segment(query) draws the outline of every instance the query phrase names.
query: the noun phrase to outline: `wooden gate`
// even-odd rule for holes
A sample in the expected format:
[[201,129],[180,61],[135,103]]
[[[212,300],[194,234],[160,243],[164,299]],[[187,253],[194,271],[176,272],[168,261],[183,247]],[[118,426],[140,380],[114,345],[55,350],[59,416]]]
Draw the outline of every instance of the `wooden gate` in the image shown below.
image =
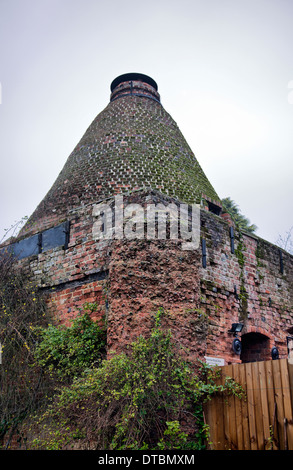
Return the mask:
[[247,396],[243,399],[232,396],[217,395],[205,405],[205,417],[210,429],[210,449],[217,450],[293,450],[293,417],[292,413],[293,393],[293,365],[286,358],[281,360],[236,364],[221,367],[221,374],[220,383],[224,383],[226,376],[232,377],[236,382],[241,384]]

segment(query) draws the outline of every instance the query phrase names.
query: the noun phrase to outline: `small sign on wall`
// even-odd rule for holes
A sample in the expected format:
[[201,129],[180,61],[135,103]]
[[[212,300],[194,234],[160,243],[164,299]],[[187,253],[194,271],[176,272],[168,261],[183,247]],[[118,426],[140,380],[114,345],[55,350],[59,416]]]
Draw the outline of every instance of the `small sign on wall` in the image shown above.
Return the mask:
[[206,363],[209,365],[214,366],[224,366],[225,364],[225,360],[222,358],[215,357],[211,357],[205,356]]

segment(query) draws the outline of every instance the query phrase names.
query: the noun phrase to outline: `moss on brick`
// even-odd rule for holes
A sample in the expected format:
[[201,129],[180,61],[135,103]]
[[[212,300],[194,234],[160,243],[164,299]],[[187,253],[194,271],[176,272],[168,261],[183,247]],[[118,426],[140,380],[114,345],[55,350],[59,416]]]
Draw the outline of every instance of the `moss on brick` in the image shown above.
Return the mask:
[[45,228],[54,215],[55,224],[67,217],[70,210],[88,204],[113,196],[118,193],[127,193],[132,190],[148,187],[177,198],[184,203],[200,202],[203,194],[212,200],[220,202],[219,198],[199,164],[177,125],[161,104],[147,98],[128,96],[109,103],[107,107],[97,116],[69,157],[54,184],[33,214],[23,230],[25,234],[34,233]]

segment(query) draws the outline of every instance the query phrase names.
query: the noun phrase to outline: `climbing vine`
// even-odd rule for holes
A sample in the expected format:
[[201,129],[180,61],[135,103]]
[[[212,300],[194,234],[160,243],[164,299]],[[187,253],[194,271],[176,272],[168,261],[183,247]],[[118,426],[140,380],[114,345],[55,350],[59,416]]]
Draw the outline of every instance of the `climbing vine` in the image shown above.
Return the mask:
[[0,296],[1,306],[0,325],[1,343],[3,347],[3,363],[0,369],[1,389],[1,404],[0,443],[4,449],[9,447],[13,438],[16,434],[27,449],[68,449],[72,447],[82,449],[205,449],[209,431],[203,416],[203,403],[216,393],[237,394],[242,392],[235,382],[227,379],[224,385],[217,385],[217,370],[204,363],[190,364],[183,358],[171,334],[160,325],[164,312],[161,308],[154,317],[154,326],[148,337],[139,337],[121,354],[109,353],[105,360],[106,331],[105,326],[92,321],[90,315],[95,308],[95,304],[85,304],[83,309],[70,326],[55,326],[47,315],[45,303],[25,272],[14,268],[12,260],[4,257],[0,262]]
[[17,430],[19,425],[29,413],[35,410],[47,394],[51,384],[46,378],[41,367],[35,365],[34,352],[37,336],[34,330],[36,326],[47,326],[48,320],[45,304],[33,282],[29,280],[28,274],[19,268],[15,269],[15,263],[11,256],[1,254],[0,259],[0,345],[2,352],[1,356],[2,362],[0,369],[0,441],[6,438],[4,446],[8,446],[13,435]]
[[159,311],[155,318],[155,324],[149,338],[141,337],[130,345],[126,353],[114,354],[99,366],[86,369],[82,376],[76,377],[71,385],[62,388],[61,392],[43,414],[34,421],[30,432],[37,436],[30,444],[32,448],[43,449],[63,449],[77,446],[82,449],[168,449],[172,448],[189,449],[201,449],[205,447],[208,431],[203,418],[203,403],[215,393],[241,393],[239,386],[229,378],[224,385],[217,385],[217,370],[199,361],[196,368],[183,359],[172,340],[171,333],[160,328],[160,316],[163,311]]
[[237,246],[235,250],[235,254],[237,258],[239,266],[240,266],[240,289],[239,293],[240,313],[241,317],[245,317],[247,310],[248,298],[248,294],[245,287],[244,272],[245,256],[244,252],[245,250],[245,246],[243,242],[243,237],[241,232],[239,232],[239,238]]

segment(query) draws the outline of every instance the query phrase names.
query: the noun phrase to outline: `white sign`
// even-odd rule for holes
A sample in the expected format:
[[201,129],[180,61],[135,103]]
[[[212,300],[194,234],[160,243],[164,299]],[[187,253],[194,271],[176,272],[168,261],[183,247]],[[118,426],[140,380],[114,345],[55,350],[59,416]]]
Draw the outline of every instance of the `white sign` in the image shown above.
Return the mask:
[[205,356],[206,363],[212,366],[224,366],[225,364],[225,360],[222,358],[213,357],[209,357]]

